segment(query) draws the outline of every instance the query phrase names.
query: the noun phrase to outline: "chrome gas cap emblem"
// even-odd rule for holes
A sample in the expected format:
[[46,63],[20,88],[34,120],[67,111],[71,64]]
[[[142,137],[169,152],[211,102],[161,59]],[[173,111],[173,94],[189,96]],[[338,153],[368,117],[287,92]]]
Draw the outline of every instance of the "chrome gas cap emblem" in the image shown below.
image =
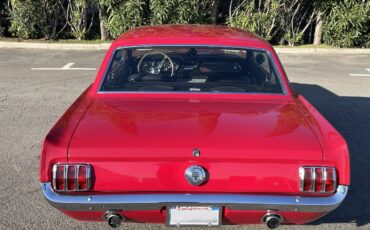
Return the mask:
[[189,184],[197,186],[203,184],[207,179],[207,173],[205,169],[203,167],[195,165],[196,166],[191,166],[186,169],[185,173],[185,177],[187,181]]

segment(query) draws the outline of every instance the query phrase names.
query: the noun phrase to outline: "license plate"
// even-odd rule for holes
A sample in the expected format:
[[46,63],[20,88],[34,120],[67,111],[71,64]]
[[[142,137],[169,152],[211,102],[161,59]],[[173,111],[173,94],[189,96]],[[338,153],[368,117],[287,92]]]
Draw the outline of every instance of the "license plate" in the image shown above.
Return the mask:
[[220,226],[221,212],[220,207],[210,206],[171,206],[167,208],[168,212],[167,219],[167,224],[171,226]]

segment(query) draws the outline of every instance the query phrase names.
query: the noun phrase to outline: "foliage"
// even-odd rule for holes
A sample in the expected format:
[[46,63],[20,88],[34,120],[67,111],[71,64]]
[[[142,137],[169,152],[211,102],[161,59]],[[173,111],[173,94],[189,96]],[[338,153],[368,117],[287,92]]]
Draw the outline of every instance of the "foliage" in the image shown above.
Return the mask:
[[150,18],[150,24],[184,24],[205,23],[209,23],[210,19],[213,2],[213,0],[205,0],[201,1],[195,0],[150,0],[150,9],[151,13]]
[[111,37],[116,37],[125,31],[132,28],[139,26],[153,24],[167,24],[172,23],[176,24],[193,23],[208,23],[211,12],[213,1],[209,0],[200,1],[196,0],[153,0],[149,1],[145,0],[126,0],[122,1],[116,0],[99,0],[99,5],[106,8],[108,12],[108,18],[106,26]]
[[147,5],[145,0],[99,0],[99,4],[106,7],[108,12],[108,16],[107,27],[109,34],[114,38],[118,36],[123,32],[129,29],[146,24],[147,20],[145,16],[145,12]]
[[62,21],[61,11],[61,7],[59,3],[59,0],[40,0],[40,1],[42,8],[41,14],[42,20],[39,21],[42,23],[40,27],[41,32],[46,39],[53,39],[57,36],[57,32],[58,22]]
[[330,9],[326,15],[323,30],[323,40],[328,44],[336,46],[345,47],[351,47],[355,46],[362,47],[370,47],[370,2],[368,1],[364,3],[363,1],[345,0],[341,0],[332,5]]
[[23,1],[15,0],[10,0],[8,6],[10,16],[10,20],[11,24],[9,29],[11,33],[15,36],[25,39],[32,38],[38,38],[43,37],[47,39],[56,37],[56,29],[61,17],[60,12],[61,8],[57,0],[27,0]]
[[89,39],[100,38],[104,40],[108,37],[113,38],[130,29],[138,26],[162,24],[190,24],[219,23],[248,30],[253,32],[273,43],[295,45],[307,43],[315,33],[315,40],[331,45],[343,47],[370,47],[370,0],[229,0],[225,1],[217,0],[84,0],[0,0],[0,36],[12,34],[23,39],[36,38],[55,39],[66,38]]
[[301,43],[305,33],[312,22],[314,14],[312,7],[313,1],[309,0],[257,0],[251,1],[245,0],[233,7],[231,0],[229,16],[227,23],[231,26],[242,28],[252,31],[266,39],[271,41],[275,41],[279,39],[282,44],[287,43],[290,45],[294,45],[298,43]]
[[10,18],[11,24],[9,30],[13,35],[25,39],[34,38],[38,38],[41,34],[41,25],[43,25],[42,9],[39,5],[39,1],[29,0],[22,0],[24,1],[16,0],[10,0],[9,5]]
[[282,44],[287,43],[291,46],[298,44],[302,44],[305,33],[313,21],[316,12],[313,9],[313,0],[287,0],[283,2],[283,13],[281,21],[281,29],[285,32],[283,37],[280,43]]
[[87,10],[94,7],[95,1],[93,0],[68,0],[67,5],[65,10],[63,7],[63,10],[67,24],[68,24],[72,32],[72,35],[78,39],[79,40],[84,39],[91,28],[93,24],[94,16],[94,12],[90,13],[91,18],[89,19],[88,15]]
[[244,1],[236,7],[234,11],[230,14],[227,21],[228,25],[248,30],[257,34],[263,38],[272,41],[277,34],[278,30],[278,24],[280,21],[279,17],[281,12],[281,2],[278,0],[267,0],[263,1],[259,0],[252,1]]

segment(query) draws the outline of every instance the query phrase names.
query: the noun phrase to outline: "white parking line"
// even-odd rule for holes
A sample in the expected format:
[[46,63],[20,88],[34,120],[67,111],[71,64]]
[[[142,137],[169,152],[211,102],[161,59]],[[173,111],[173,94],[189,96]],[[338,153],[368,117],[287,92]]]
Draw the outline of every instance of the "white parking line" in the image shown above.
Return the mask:
[[61,68],[63,69],[68,69],[76,63],[67,63],[66,65]]
[[[350,76],[363,76],[370,77],[370,74],[352,74],[351,72]],[[365,70],[370,72],[370,68],[368,69],[369,68],[365,68]]]
[[60,68],[31,68],[31,70],[81,70],[92,71],[97,69],[95,68],[70,68],[76,63],[67,63],[67,64]]
[[370,74],[350,74],[350,76],[369,76],[370,78]]

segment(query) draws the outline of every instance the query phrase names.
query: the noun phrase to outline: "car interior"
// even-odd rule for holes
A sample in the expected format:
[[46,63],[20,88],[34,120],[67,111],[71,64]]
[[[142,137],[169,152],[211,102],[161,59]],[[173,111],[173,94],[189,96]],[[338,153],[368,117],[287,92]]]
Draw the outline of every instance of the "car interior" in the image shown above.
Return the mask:
[[100,91],[128,91],[151,92],[156,91],[171,92],[175,91],[186,92],[211,92],[216,93],[220,92],[271,93],[282,93],[281,85],[277,75],[275,69],[267,52],[262,50],[198,47],[146,47],[142,48],[129,48],[119,49],[115,52]]

